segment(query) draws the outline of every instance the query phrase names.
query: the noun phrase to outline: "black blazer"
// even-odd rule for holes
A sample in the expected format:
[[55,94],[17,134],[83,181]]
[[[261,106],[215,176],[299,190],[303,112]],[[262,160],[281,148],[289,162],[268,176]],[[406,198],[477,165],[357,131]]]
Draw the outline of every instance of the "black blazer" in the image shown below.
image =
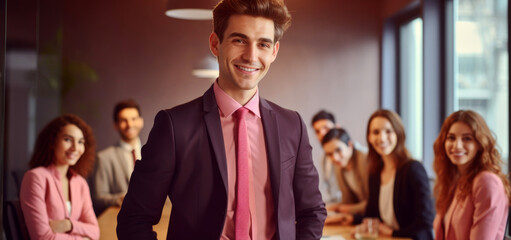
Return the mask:
[[[158,113],[146,144],[142,147],[142,160],[137,162],[130,180],[128,191],[118,216],[117,232],[119,239],[155,239],[151,226],[159,221],[166,196],[170,197],[172,208],[167,239],[219,239],[223,229],[227,208],[227,165],[219,113],[212,86],[204,95],[190,102]],[[320,239],[326,212],[318,187],[318,174],[313,164],[310,146],[305,124],[296,112],[284,109],[261,98],[260,109],[266,145],[269,172],[274,203],[276,231],[277,239]]]
[[[418,240],[428,240],[433,239],[432,228],[432,223],[435,215],[433,202],[427,174],[422,164],[418,161],[410,160],[397,169],[394,183],[393,204],[394,210],[400,229],[393,232],[393,236],[398,237],[406,237]],[[380,175],[383,165],[381,165],[376,174],[371,174],[369,178],[369,198],[366,210],[366,217],[377,217],[381,220],[379,208],[379,197],[381,180]]]

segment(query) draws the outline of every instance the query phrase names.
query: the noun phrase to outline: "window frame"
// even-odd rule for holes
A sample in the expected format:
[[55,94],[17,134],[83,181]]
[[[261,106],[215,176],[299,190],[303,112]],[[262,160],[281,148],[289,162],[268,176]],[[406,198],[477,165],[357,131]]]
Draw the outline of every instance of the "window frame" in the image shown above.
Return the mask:
[[[453,41],[454,37],[453,26],[454,22],[448,18],[449,11],[453,11],[453,0],[425,0],[420,1],[414,1],[398,13],[386,19],[383,26],[381,50],[380,107],[392,110],[401,113],[399,105],[400,101],[399,50],[399,26],[416,17],[422,17],[423,25],[423,51],[424,55],[423,62],[423,82],[424,86],[423,93],[423,164],[429,176],[434,178],[433,163],[434,159],[433,144],[436,139],[444,120],[453,108],[454,104],[453,100],[448,98],[449,92],[453,90],[453,83],[448,81],[454,70],[453,62],[454,54],[446,51],[454,46]],[[508,37],[511,30],[511,8],[508,0]],[[511,120],[511,95],[508,87],[508,116]],[[508,60],[508,78],[511,83],[511,61]],[[508,172],[511,172],[511,164],[506,163]],[[502,146],[511,150],[511,140],[507,146]],[[511,127],[508,133],[511,138]],[[510,54],[508,48],[508,59]]]
[[423,151],[422,162],[429,176],[434,176],[433,165],[434,155],[433,148],[433,144],[440,130],[442,122],[446,116],[446,87],[444,83],[446,82],[446,51],[445,5],[443,0],[429,0],[427,1],[414,1],[407,6],[402,10],[384,21],[382,41],[381,84],[380,89],[381,94],[380,107],[393,110],[401,115],[400,102],[400,96],[401,80],[399,74],[400,73],[399,30],[400,26],[418,17],[422,17],[423,25],[423,120],[422,139]]

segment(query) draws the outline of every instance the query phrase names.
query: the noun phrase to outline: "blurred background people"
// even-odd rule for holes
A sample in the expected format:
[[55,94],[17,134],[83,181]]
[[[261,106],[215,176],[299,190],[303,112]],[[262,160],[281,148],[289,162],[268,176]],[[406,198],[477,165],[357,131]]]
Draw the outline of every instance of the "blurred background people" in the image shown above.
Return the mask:
[[412,159],[405,145],[406,136],[404,127],[400,118],[397,113],[383,109],[373,113],[369,119],[367,127],[367,140],[369,148],[368,157],[370,166],[369,187],[369,197],[365,217],[375,217],[380,219],[379,232],[380,236],[406,237],[418,240],[432,239],[432,224],[434,216],[434,209],[428,177],[422,164]]
[[373,113],[369,119],[367,126],[366,136],[369,148],[368,156],[369,168],[369,197],[364,215],[351,215],[347,214],[340,220],[342,224],[358,223],[362,222],[362,216],[368,218],[376,218],[380,219],[379,230],[379,236],[405,237],[417,240],[428,240],[433,239],[432,224],[434,217],[434,208],[427,174],[422,164],[412,159],[405,145],[406,137],[404,127],[400,118],[396,113],[382,108]]
[[437,177],[434,189],[437,213],[434,223],[435,239],[503,239],[505,232],[511,193],[511,188],[506,175],[502,173],[501,168],[502,163],[501,156],[497,148],[496,141],[483,118],[478,113],[468,110],[461,110],[453,113],[445,119],[438,137],[434,144],[434,167]]
[[24,175],[20,192],[20,202],[28,230],[31,239],[99,239],[99,226],[92,205],[89,188],[85,178],[94,164],[95,142],[92,131],[84,121],[73,115],[63,115],[49,122],[38,136],[30,163],[30,170]]
[[[327,210],[340,213],[359,214],[363,214],[367,205],[368,193],[368,174],[367,153],[356,149],[347,131],[342,128],[334,128],[326,133],[322,140],[322,144],[326,157],[335,165],[334,172],[342,197],[340,202],[337,202],[327,205]],[[344,214],[329,214],[326,219],[326,223],[340,222]]]
[[[334,168],[336,168],[332,162],[328,161],[327,156],[323,155],[320,161],[320,165],[319,169],[322,172],[320,182],[320,189],[322,193],[322,197],[325,203],[339,202],[341,198],[341,194],[339,188],[334,172],[339,170],[339,167],[335,171]],[[324,110],[321,110],[315,114],[312,119],[311,124],[314,130],[319,143],[321,143],[324,135],[332,128],[336,127],[335,117],[332,113]]]
[[133,171],[136,159],[141,159],[141,143],[139,134],[144,125],[144,121],[142,117],[139,105],[133,99],[128,99],[117,103],[114,108],[113,115],[114,126],[121,138],[116,144],[98,152],[96,167],[92,178],[94,207],[98,215],[110,206],[120,206],[127,191],[130,178]]

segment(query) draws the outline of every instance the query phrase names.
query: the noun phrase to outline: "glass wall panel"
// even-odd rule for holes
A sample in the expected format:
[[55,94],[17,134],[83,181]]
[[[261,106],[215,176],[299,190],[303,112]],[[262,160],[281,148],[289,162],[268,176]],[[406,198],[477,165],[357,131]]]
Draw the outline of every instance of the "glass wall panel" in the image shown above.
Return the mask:
[[406,144],[414,159],[422,160],[423,156],[423,51],[423,23],[421,18],[417,18],[401,26],[399,31],[400,41],[400,69],[399,73],[400,85],[400,112],[407,135]]
[[509,100],[508,35],[507,0],[455,0],[453,5],[454,29],[454,44],[453,48],[454,54],[454,69],[452,98],[454,111],[460,109],[470,109],[478,112],[484,117],[491,129],[495,134],[506,164],[509,153],[509,113]]

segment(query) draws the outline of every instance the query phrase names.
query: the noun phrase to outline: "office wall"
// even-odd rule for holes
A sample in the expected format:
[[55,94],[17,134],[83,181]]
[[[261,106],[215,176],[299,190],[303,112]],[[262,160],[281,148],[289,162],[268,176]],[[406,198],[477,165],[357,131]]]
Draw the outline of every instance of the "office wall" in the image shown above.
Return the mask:
[[[195,78],[191,74],[191,70],[200,59],[209,54],[208,39],[212,25],[210,21],[188,21],[169,18],[164,15],[166,0],[143,2],[134,0],[84,1],[69,1],[53,0],[50,4],[38,5],[36,0],[11,1],[8,17],[7,45],[37,53],[37,74],[31,76],[35,92],[37,118],[22,117],[7,122],[7,141],[16,134],[23,133],[30,129],[31,133],[23,137],[33,139],[42,126],[58,112],[74,113],[84,118],[94,128],[99,150],[117,141],[118,137],[112,126],[112,108],[117,101],[131,97],[140,103],[146,126],[141,135],[144,143],[153,123],[154,116],[159,109],[172,107],[200,96],[211,84],[212,80]],[[336,115],[340,124],[348,129],[354,139],[365,145],[365,127],[368,116],[379,106],[380,50],[381,27],[384,20],[408,4],[412,0],[369,0],[365,1],[333,0],[310,1],[288,0],[287,5],[293,16],[293,23],[282,39],[279,56],[260,86],[262,96],[283,106],[298,111],[308,126],[313,114],[321,109],[331,110]],[[27,164],[33,140],[16,145],[26,147],[22,150],[6,149],[10,153],[23,153],[23,157],[15,156],[7,158],[9,170],[23,170]],[[64,70],[55,74],[58,86],[50,91],[40,92],[46,88],[55,86],[43,76],[50,67],[43,61],[58,62],[55,68]],[[309,131],[315,160],[319,160],[322,152],[310,126]],[[7,101],[13,110],[24,107],[17,101]],[[11,112],[7,111],[4,120],[9,118]],[[7,92],[13,93],[8,83]],[[15,123],[26,123],[17,128]],[[27,127],[28,121],[37,121]]]
[[[141,134],[144,143],[152,125],[153,117],[159,109],[172,107],[201,95],[211,84],[211,80],[194,78],[191,74],[192,68],[201,58],[209,54],[208,39],[212,24],[208,21],[189,21],[167,18],[164,13],[166,1],[142,2],[133,0],[118,1],[66,2],[63,25],[64,33],[63,51],[65,60],[87,64],[97,75],[98,81],[81,80],[63,96],[63,111],[79,114],[93,126],[97,137],[98,147],[103,148],[117,140],[117,135],[112,127],[111,113],[113,105],[119,100],[131,97],[139,101],[147,125]],[[346,127],[358,141],[364,142],[365,120],[379,105],[379,45],[382,9],[382,3],[377,0],[360,2],[344,0],[290,1],[286,2],[293,16],[293,23],[282,39],[279,55],[259,87],[262,96],[283,106],[298,111],[309,126],[312,114],[323,108],[333,111],[342,125]],[[315,157],[320,155],[319,145],[309,127]]]
[[[208,79],[200,79],[191,75],[192,68],[200,59],[209,54],[208,39],[212,26],[211,21],[189,21],[169,18],[164,15],[166,0],[144,2],[133,0],[112,0],[108,1],[65,1],[63,27],[63,51],[64,65],[73,63],[90,68],[86,75],[91,72],[97,74],[97,81],[92,81],[75,77],[76,84],[62,95],[63,112],[71,112],[83,117],[94,128],[99,150],[117,141],[119,135],[113,130],[112,115],[113,105],[119,100],[131,97],[140,103],[145,124],[141,137],[144,144],[153,123],[153,119],[158,110],[172,107],[200,96],[213,82]],[[365,1],[335,0],[307,1],[287,0],[287,5],[293,16],[293,23],[282,39],[279,53],[269,72],[259,85],[262,96],[283,106],[298,111],[308,126],[310,140],[313,147],[313,156],[317,167],[323,153],[310,125],[312,115],[321,109],[332,111],[337,117],[339,123],[348,130],[355,140],[365,145],[366,120],[373,111],[379,107],[380,49],[381,26],[385,15],[397,8],[392,1],[369,0]]]
[[398,12],[404,8],[408,5],[414,2],[418,2],[421,0],[383,0],[382,7],[382,21],[386,18],[390,17]]

